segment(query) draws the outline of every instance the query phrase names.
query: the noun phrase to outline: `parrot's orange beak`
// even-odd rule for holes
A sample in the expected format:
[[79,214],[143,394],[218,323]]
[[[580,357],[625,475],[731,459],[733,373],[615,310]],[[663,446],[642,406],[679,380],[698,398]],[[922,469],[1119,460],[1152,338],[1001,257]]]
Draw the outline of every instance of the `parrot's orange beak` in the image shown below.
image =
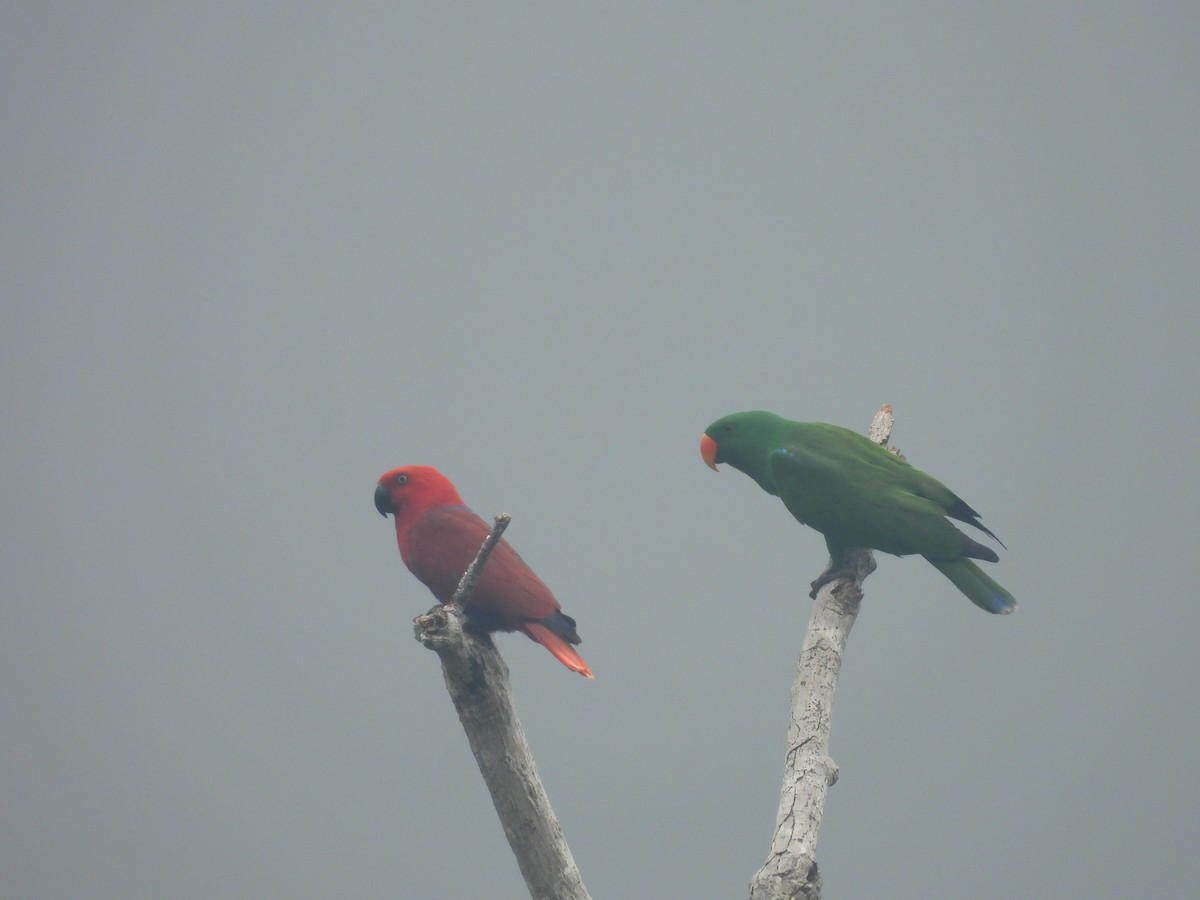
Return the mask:
[[700,444],[700,453],[705,464],[715,471],[719,471],[716,464],[717,460],[718,448],[716,441],[706,434],[702,436]]

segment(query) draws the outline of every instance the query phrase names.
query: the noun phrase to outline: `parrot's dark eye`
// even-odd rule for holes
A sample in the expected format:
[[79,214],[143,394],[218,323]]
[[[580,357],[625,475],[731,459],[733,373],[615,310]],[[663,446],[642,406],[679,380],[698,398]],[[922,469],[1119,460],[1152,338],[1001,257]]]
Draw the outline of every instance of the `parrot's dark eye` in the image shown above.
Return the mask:
[[395,482],[397,485],[401,485],[405,484],[408,480],[408,475],[403,473],[395,476]]

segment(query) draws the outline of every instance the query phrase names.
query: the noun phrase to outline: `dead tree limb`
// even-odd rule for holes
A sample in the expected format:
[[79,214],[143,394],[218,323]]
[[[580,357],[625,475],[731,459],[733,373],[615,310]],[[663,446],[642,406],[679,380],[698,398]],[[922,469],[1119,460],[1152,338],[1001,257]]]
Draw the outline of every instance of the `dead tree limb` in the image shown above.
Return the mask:
[[533,900],[590,900],[538,775],[537,768],[516,711],[507,668],[490,635],[466,629],[463,609],[491,552],[509,522],[508,515],[500,515],[475,560],[463,576],[451,602],[436,607],[413,621],[416,639],[439,654],[446,685],[506,835]]
[[[775,832],[766,862],[750,881],[750,900],[819,900],[822,884],[816,860],[816,848],[828,789],[838,778],[838,769],[828,753],[833,704],[842,656],[863,595],[859,585],[876,566],[870,550],[852,550],[844,561],[831,560],[830,566],[837,564],[848,574],[821,587],[816,596],[791,692],[791,711],[782,788]],[[886,447],[895,420],[890,405],[883,406],[875,416],[868,437]]]

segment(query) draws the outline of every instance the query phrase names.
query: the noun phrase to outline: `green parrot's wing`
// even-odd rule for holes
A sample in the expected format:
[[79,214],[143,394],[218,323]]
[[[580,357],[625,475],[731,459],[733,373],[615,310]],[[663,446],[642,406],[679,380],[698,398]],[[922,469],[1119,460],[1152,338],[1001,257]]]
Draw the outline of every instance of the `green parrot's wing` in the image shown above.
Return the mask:
[[790,431],[787,441],[770,455],[771,469],[779,495],[789,510],[798,520],[824,533],[832,556],[849,547],[869,547],[899,555],[918,553],[936,558],[954,558],[963,554],[965,535],[944,519],[963,506],[965,512],[974,513],[944,485],[868,439],[846,428],[816,423],[797,423]]
[[979,521],[979,514],[940,481],[913,466],[902,458],[854,431],[836,426],[814,423],[801,423],[801,442],[825,456],[836,456],[861,465],[878,479],[896,488],[933,503],[941,510],[942,514],[971,525],[1003,545],[999,538]]

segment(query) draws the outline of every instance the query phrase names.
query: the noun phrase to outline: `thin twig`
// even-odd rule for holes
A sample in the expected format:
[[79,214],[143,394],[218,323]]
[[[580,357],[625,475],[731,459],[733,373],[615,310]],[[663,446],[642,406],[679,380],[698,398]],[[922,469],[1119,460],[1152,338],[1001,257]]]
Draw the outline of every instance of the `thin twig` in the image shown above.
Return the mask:
[[483,569],[487,561],[511,520],[511,516],[505,512],[494,517],[494,525],[481,546],[476,556],[461,578],[452,597],[449,602],[455,604],[461,609],[474,591],[477,585]]

